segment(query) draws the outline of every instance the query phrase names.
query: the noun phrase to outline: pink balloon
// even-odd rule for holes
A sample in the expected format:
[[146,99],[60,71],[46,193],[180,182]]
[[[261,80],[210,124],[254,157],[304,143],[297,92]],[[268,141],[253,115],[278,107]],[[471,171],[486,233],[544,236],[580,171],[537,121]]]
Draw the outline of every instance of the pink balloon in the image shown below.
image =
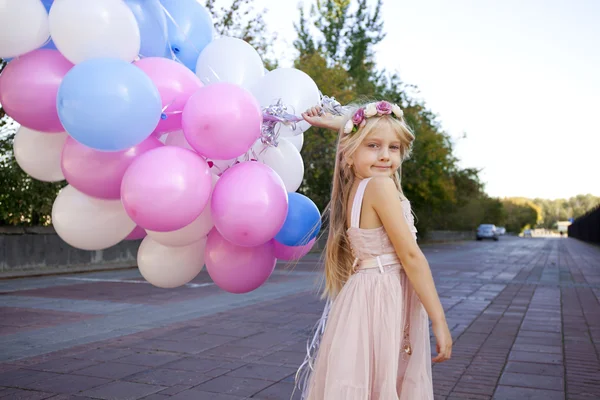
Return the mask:
[[204,87],[199,90],[190,98],[183,111],[183,128],[187,141],[198,153],[212,159],[225,160],[237,157],[245,153],[261,135],[262,114],[259,104],[251,93],[239,86],[229,83],[217,83]]
[[149,137],[139,144],[129,149],[123,151],[111,152],[98,151],[83,145],[69,136],[63,148],[61,163],[63,173],[68,182],[77,189],[87,195],[105,199],[120,199],[121,183],[126,171],[136,157],[153,149],[164,146],[156,137]]
[[126,210],[131,219],[144,229],[161,232],[177,230],[191,223],[200,215],[208,202],[212,187],[212,176],[205,160],[195,153],[189,150],[176,147],[164,146],[147,152],[136,158],[127,170],[123,178],[121,188],[121,199]]
[[142,228],[138,226],[136,226],[136,228],[123,240],[139,240],[144,238],[147,236],[147,232]]
[[273,239],[274,251],[275,257],[278,259],[288,261],[298,260],[305,256],[305,255],[309,253],[316,241],[316,238],[314,238],[305,245],[301,246],[287,246]]
[[286,218],[288,207],[288,198],[284,184],[279,175],[268,166],[258,162],[250,161],[236,164],[223,173],[214,190],[211,202],[211,209],[215,226],[224,238],[233,243],[240,246],[257,246],[268,242],[279,232]]
[[269,242],[255,247],[244,247],[233,244],[222,237],[217,230],[213,229],[208,236],[205,252],[205,262],[207,270],[212,280],[222,289],[228,292],[237,294],[246,293],[256,289],[265,283],[274,270],[276,263],[273,244]]
[[164,110],[163,117],[155,129],[154,134],[159,136],[163,133],[182,129],[182,118],[181,114],[190,96],[204,86],[199,78],[190,70],[183,65],[175,61],[166,58],[158,57],[148,57],[135,62],[135,65],[144,71],[151,79],[158,89],[161,97]]
[[56,102],[58,89],[65,75],[73,66],[59,51],[48,49],[38,49],[12,60],[5,68],[0,76],[0,102],[8,115],[27,128],[43,132],[65,132],[58,116]]

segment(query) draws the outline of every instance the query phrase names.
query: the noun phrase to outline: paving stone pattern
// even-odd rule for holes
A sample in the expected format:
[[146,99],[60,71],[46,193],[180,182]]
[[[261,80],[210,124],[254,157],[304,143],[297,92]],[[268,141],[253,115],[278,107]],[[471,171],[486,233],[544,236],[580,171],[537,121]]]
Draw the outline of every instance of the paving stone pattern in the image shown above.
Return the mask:
[[[291,399],[296,369],[304,358],[306,339],[323,308],[315,289],[319,274],[317,257],[311,256],[294,267],[280,266],[268,283],[258,290],[241,296],[221,292],[204,272],[188,286],[164,291],[145,283],[136,270],[132,270],[0,281],[0,399],[113,399],[182,400]],[[587,400],[600,398],[600,248],[568,238],[553,239],[504,237],[498,242],[469,242],[423,246],[424,252],[430,262],[455,342],[451,361],[433,366],[435,400],[483,399],[558,399]]]

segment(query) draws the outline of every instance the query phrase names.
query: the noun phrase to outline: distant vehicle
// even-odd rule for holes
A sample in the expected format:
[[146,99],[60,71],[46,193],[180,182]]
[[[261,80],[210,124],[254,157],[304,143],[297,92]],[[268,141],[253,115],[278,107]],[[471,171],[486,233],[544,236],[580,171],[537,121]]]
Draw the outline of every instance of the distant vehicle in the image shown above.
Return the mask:
[[497,234],[501,236],[506,234],[506,228],[504,227],[496,227]]
[[479,241],[485,239],[491,239],[495,241],[498,241],[499,237],[498,238],[498,233],[496,228],[495,225],[491,224],[482,224],[478,227],[477,231],[476,238]]
[[532,237],[532,231],[531,229],[527,229],[523,231],[523,237]]

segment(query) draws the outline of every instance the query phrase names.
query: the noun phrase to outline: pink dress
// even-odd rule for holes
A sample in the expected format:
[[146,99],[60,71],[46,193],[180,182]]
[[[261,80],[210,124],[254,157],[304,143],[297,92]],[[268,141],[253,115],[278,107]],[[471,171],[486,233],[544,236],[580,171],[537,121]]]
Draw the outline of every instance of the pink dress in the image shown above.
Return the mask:
[[[322,337],[318,345],[318,354],[314,363],[310,360],[304,361],[308,368],[302,399],[314,400],[433,400],[433,394],[428,317],[422,305],[402,268],[393,246],[383,227],[372,229],[360,229],[359,223],[364,192],[369,179],[360,182],[352,207],[351,224],[348,233],[354,254],[356,258],[354,265],[355,272],[345,284],[337,297],[326,305],[321,327]],[[416,240],[416,231],[408,200],[403,200],[403,212]]]

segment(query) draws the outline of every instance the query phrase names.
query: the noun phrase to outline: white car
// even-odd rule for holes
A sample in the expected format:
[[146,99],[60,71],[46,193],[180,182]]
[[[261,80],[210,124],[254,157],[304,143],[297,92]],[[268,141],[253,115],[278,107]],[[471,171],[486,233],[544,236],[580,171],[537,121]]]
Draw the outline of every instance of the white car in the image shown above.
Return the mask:
[[485,239],[491,239],[495,241],[498,241],[498,234],[495,225],[491,224],[482,224],[478,227],[477,231],[476,238],[479,241]]
[[506,234],[506,228],[504,227],[496,227],[497,234],[501,236]]

